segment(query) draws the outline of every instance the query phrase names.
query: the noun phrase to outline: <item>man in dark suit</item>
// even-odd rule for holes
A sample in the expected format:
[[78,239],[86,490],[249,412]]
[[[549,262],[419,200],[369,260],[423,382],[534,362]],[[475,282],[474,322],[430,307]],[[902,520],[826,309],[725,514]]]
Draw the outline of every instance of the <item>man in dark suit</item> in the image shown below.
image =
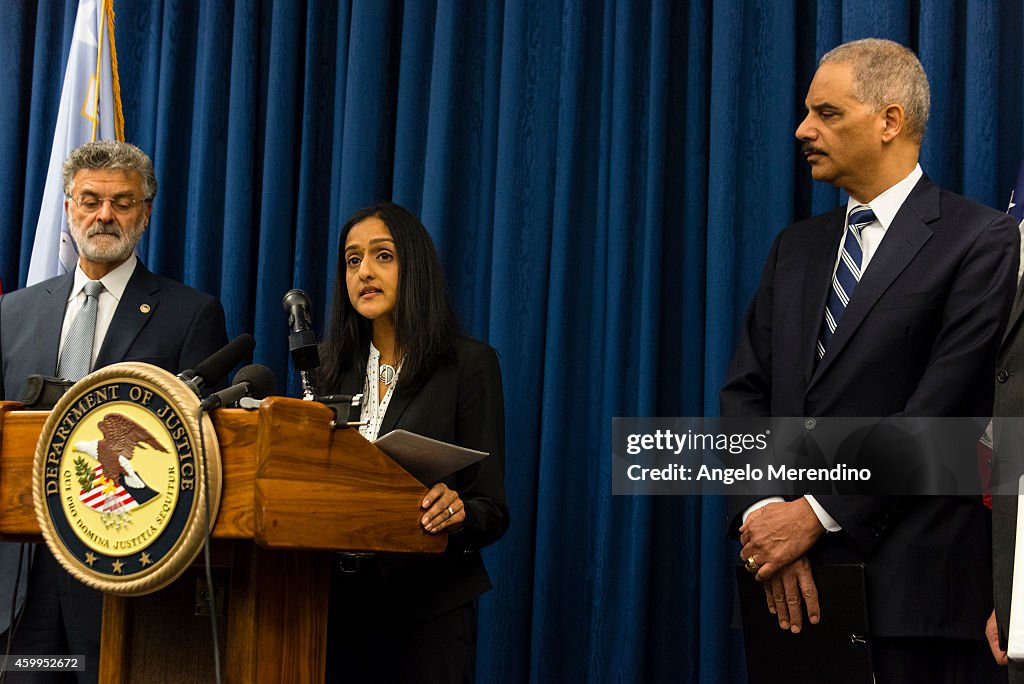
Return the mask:
[[996,386],[993,419],[992,508],[993,580],[994,610],[986,627],[986,634],[997,663],[1008,666],[1008,676],[1011,684],[1024,684],[1024,663],[1009,661],[1006,653],[1008,635],[1017,528],[1018,481],[1024,470],[1021,466],[1024,452],[1024,373],[1024,299],[1019,289],[1000,348],[995,371]]
[[[840,187],[850,195],[846,206],[785,228],[772,246],[720,397],[722,416],[987,416],[992,409],[992,369],[1014,291],[1019,237],[1012,219],[940,188],[923,175],[917,160],[929,110],[928,82],[920,63],[910,50],[889,41],[870,39],[843,44],[823,57],[806,96],[807,115],[795,132],[815,179]],[[804,609],[811,624],[830,618],[820,614],[811,565],[828,561],[864,562],[875,681],[982,681],[996,673],[981,634],[992,603],[989,583],[964,580],[988,573],[989,516],[979,497],[888,497],[829,495],[730,501],[733,529],[740,533],[742,561],[765,586],[767,602],[783,630],[804,630]]]
[[[75,271],[0,297],[0,399],[19,399],[27,375],[40,374],[78,381],[88,371],[122,361],[147,362],[175,373],[194,366],[227,343],[223,308],[215,298],[148,271],[133,252],[148,223],[157,186],[151,160],[137,147],[123,142],[99,141],[79,146],[63,164],[63,181],[70,231],[80,254]],[[19,544],[1,544],[0,551],[0,636],[5,647],[13,630],[13,654],[85,654],[87,671],[79,674],[79,681],[96,681],[103,594],[82,585],[61,569],[44,546],[24,554],[18,586]],[[90,309],[90,334],[80,334],[75,318]],[[14,614],[10,614],[11,595],[17,593]]]

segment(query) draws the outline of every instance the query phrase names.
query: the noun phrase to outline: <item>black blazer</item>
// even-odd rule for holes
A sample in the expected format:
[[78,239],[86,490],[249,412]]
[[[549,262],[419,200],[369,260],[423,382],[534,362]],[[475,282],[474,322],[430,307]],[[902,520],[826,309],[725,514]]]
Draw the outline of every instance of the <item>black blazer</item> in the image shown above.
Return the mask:
[[[138,361],[152,364],[174,373],[194,366],[227,343],[223,308],[217,299],[177,282],[149,272],[140,261],[134,270],[116,310],[98,355],[95,369],[123,361]],[[51,376],[56,374],[61,330],[67,302],[73,282],[73,272],[0,296],[0,399],[20,399],[26,376],[37,373]],[[7,597],[0,601],[0,634],[10,625],[10,601],[16,570],[19,544],[0,543],[0,596]],[[23,605],[25,582],[20,583],[16,612]],[[148,304],[147,313],[139,307]]]
[[[1007,641],[1016,536],[1018,497],[1014,495],[1000,495],[996,492],[1016,492],[1018,479],[1024,472],[1022,465],[1024,458],[1024,334],[1024,293],[1019,289],[1000,349],[994,375],[996,382],[994,416],[992,480],[993,486],[992,513],[993,539],[993,592],[1001,645],[1005,650]],[[1024,666],[1011,664],[1010,681],[1024,682]]]
[[[818,363],[815,349],[845,218],[845,207],[792,225],[776,236],[755,297],[748,311],[720,398],[722,416],[986,416],[991,415],[996,353],[1013,298],[1020,237],[1015,222],[1006,215],[953,194],[922,178],[907,197],[859,284],[823,359]],[[983,639],[983,627],[991,608],[991,588],[986,580],[989,568],[989,515],[978,497],[884,497],[828,495],[815,497],[844,530],[821,537],[811,552],[811,560],[862,561],[867,565],[868,601],[873,633],[879,636],[928,636]],[[736,529],[739,516],[753,499],[729,498],[730,525]],[[967,449],[964,458],[975,458],[973,449]]]
[[[377,560],[386,593],[379,598],[390,610],[410,623],[430,618],[469,602],[490,589],[491,584],[478,550],[498,540],[509,527],[509,514],[505,499],[504,472],[505,439],[503,394],[500,369],[496,353],[491,347],[467,337],[457,339],[455,363],[435,369],[420,389],[412,393],[403,388],[400,377],[380,429],[380,437],[398,428],[436,439],[489,453],[488,457],[444,479],[445,485],[458,492],[466,507],[466,521],[462,530],[449,536],[447,549],[441,555],[382,555]],[[359,366],[345,374],[339,387],[328,389],[345,394],[363,392],[367,358],[361,358]]]

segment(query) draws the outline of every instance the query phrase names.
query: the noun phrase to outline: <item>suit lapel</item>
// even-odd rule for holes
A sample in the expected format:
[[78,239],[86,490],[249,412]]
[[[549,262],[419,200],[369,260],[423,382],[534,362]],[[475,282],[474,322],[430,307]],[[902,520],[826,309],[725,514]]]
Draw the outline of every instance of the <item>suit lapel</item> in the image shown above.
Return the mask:
[[59,347],[67,303],[74,280],[74,272],[71,272],[51,282],[40,304],[39,316],[40,326],[38,344],[33,346],[36,356],[35,362],[28,367],[32,368],[46,369],[46,375],[55,375],[58,363]]
[[159,280],[139,261],[127,285],[115,312],[97,357],[95,368],[99,368],[122,361],[128,354],[132,344],[142,329],[156,312],[159,304]]
[[939,189],[926,178],[922,178],[909,195],[888,229],[882,242],[863,275],[854,292],[826,352],[811,379],[812,386],[842,352],[879,299],[906,268],[933,234],[927,224],[939,218]]
[[[379,436],[383,436],[393,430],[415,394],[408,392],[400,383],[395,388],[379,431]],[[364,386],[367,358],[364,356],[358,369],[351,369],[343,374],[337,393],[353,395],[364,391]],[[365,402],[369,400],[368,395],[363,397]]]
[[352,396],[361,393],[364,389],[365,361],[361,365],[362,370],[356,369],[350,369],[343,374],[336,393]]
[[379,431],[379,435],[382,436],[394,430],[396,425],[412,399],[413,394],[399,383],[395,388]]

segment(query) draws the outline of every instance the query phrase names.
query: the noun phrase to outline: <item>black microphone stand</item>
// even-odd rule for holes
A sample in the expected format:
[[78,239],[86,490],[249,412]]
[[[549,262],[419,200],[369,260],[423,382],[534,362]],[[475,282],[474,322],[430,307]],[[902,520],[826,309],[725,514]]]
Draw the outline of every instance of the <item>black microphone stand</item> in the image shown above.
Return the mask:
[[309,311],[311,306],[307,293],[298,289],[291,289],[284,297],[282,304],[289,317],[289,349],[295,368],[299,371],[304,400],[311,401],[315,400],[317,391],[315,370],[321,365],[316,338]]

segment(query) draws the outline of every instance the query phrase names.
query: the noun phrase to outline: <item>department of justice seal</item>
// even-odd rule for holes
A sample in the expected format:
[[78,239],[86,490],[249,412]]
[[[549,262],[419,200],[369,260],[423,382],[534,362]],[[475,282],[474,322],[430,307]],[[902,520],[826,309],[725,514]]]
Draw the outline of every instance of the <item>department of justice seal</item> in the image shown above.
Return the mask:
[[190,565],[201,549],[220,503],[221,473],[218,442],[209,417],[203,416],[205,460],[200,452],[199,399],[183,382],[157,366],[130,362],[108,366],[81,379],[60,399],[43,427],[33,463],[33,498],[36,515],[47,544],[59,563],[81,582],[99,590],[124,595],[140,595],[156,591],[174,580]]

